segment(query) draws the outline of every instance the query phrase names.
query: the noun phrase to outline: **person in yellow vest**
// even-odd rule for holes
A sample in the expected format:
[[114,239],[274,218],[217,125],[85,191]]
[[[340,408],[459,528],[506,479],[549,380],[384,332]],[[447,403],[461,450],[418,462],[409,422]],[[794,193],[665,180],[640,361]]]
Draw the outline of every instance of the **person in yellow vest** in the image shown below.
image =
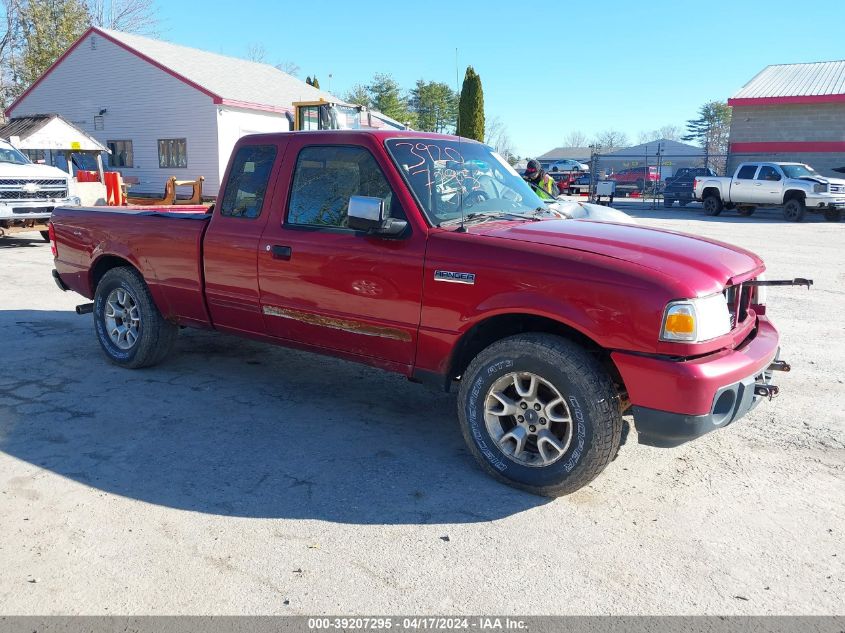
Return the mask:
[[523,177],[527,181],[550,195],[550,196],[555,197],[557,190],[556,184],[552,177],[547,174],[541,167],[537,160],[533,159],[528,161]]

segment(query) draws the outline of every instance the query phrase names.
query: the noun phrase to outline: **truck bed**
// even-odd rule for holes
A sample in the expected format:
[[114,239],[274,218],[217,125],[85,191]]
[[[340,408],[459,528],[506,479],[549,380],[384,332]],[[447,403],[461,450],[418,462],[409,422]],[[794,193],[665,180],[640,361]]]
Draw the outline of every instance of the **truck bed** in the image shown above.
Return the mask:
[[209,325],[210,321],[205,305],[202,280],[202,239],[210,218],[205,206],[179,206],[173,207],[139,206],[135,207],[59,207],[54,210],[53,219],[58,256],[55,267],[69,288],[88,298],[93,298],[97,278],[118,258],[128,261],[142,273],[153,297],[165,317],[188,325]]

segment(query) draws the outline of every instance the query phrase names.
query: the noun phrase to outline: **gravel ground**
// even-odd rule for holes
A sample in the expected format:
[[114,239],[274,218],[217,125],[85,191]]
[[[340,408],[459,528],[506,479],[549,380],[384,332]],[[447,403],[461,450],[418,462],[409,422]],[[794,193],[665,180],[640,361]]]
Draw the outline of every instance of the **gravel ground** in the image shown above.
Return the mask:
[[50,250],[35,234],[0,240],[0,606],[4,614],[438,614],[842,614],[845,591],[845,478],[845,324],[844,224],[825,223],[816,216],[801,224],[782,223],[776,212],[708,218],[698,210],[648,210],[644,204],[620,203],[645,224],[677,229],[734,242],[764,256],[772,278],[813,277],[814,289],[771,289],[769,307],[793,372],[778,377],[782,395],[734,426],[673,450],[638,446],[633,432],[618,458],[592,486],[553,502],[504,487],[484,476],[464,447],[456,422],[454,398],[372,369],[220,335],[187,331],[180,337],[177,354],[159,368],[133,372],[107,365],[95,341],[90,316],[78,317],[71,310],[82,298],[57,291],[50,278]]

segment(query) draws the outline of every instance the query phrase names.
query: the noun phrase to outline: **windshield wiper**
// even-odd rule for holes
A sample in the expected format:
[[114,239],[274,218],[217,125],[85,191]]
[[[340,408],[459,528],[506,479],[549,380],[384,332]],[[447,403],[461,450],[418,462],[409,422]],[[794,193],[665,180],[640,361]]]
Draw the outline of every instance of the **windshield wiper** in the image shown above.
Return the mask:
[[470,222],[479,222],[508,216],[512,218],[523,220],[537,220],[536,216],[532,215],[527,215],[503,211],[498,212],[477,212],[466,214],[465,216],[455,218],[441,222],[436,226],[441,227]]

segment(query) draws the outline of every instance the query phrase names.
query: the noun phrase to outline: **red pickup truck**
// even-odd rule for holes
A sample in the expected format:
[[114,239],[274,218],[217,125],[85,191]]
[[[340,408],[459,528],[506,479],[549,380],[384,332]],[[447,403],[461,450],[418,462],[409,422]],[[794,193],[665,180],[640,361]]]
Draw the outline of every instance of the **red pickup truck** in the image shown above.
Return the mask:
[[671,447],[734,422],[777,388],[771,384],[772,370],[789,368],[778,359],[778,333],[766,317],[760,288],[764,262],[746,250],[710,240],[642,226],[553,218],[519,175],[487,146],[457,137],[398,131],[316,131],[249,136],[238,142],[214,208],[57,208],[50,227],[57,285],[94,300],[77,311],[93,312],[96,337],[109,361],[131,369],[153,365],[167,357],[181,326],[214,329],[370,364],[447,390],[458,382],[458,416],[464,437],[482,467],[500,480],[536,493],[555,497],[588,484],[616,455],[623,432],[623,413],[632,412],[640,443]]

